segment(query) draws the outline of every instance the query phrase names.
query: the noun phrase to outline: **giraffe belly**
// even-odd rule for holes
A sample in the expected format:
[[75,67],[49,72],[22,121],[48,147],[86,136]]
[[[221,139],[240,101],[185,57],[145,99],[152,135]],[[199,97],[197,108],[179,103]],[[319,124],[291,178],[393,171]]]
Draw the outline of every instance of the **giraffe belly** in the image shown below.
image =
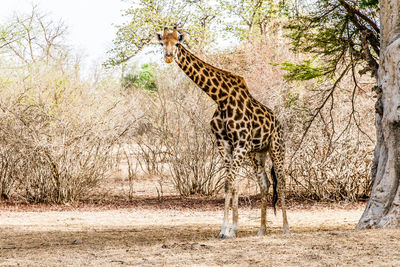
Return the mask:
[[254,152],[263,152],[268,150],[271,136],[263,127],[260,127],[253,130],[252,131],[252,135],[250,141],[251,147],[251,151]]
[[260,146],[262,145],[256,145],[252,147],[250,151],[251,152],[267,152],[269,147],[268,145]]
[[269,142],[259,142],[255,140],[252,140],[251,143],[251,152],[264,152],[268,151],[269,146]]

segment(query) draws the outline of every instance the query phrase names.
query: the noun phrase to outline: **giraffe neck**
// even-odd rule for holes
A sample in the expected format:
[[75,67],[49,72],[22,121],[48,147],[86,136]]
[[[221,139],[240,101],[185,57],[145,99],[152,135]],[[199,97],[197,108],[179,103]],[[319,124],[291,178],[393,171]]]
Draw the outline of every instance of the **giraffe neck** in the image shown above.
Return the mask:
[[203,61],[184,48],[182,45],[178,44],[177,48],[178,50],[175,59],[178,65],[191,80],[193,80],[196,85],[206,93],[220,106],[226,105],[228,97],[232,94],[232,91],[247,90],[245,85],[240,86],[240,83],[244,83],[243,79],[240,77],[214,67]]

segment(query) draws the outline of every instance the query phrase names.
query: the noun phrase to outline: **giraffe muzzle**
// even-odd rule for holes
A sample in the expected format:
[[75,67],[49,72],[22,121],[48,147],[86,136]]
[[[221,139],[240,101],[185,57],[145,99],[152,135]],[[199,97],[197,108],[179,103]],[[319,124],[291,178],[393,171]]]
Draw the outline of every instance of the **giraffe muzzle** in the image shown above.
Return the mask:
[[165,62],[167,63],[171,63],[173,61],[173,57],[165,57]]

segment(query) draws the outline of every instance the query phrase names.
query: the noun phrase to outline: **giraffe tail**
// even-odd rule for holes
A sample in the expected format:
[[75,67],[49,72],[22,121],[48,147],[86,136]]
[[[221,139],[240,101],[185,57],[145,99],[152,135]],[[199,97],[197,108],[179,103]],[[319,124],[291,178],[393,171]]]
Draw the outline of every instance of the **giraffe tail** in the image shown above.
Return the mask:
[[274,211],[275,216],[276,214],[276,206],[278,198],[277,185],[277,179],[276,174],[273,166],[271,169],[271,173],[273,185],[273,191],[272,204]]

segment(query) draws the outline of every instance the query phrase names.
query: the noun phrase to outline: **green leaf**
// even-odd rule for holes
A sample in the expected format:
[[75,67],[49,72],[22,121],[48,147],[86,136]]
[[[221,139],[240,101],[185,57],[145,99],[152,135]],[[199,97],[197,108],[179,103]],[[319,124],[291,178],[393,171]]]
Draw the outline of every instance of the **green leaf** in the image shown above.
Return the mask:
[[310,60],[306,60],[301,64],[294,64],[289,62],[285,62],[281,64],[281,69],[287,71],[287,74],[284,75],[284,78],[290,81],[296,80],[300,80],[300,81],[313,79],[324,75],[324,71],[323,73],[324,68],[322,67],[317,67],[313,66]]

